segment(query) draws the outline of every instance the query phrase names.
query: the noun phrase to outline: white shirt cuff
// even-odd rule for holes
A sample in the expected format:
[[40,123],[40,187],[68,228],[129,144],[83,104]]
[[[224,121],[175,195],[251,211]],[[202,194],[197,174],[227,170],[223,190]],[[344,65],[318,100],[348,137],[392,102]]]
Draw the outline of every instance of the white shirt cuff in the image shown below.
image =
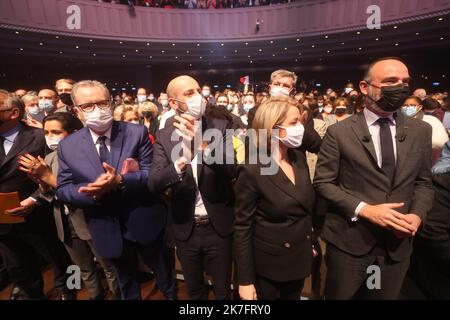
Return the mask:
[[178,159],[174,162],[174,166],[177,173],[180,177],[183,175],[184,171],[181,171],[178,165],[181,162],[186,162],[186,159],[183,157],[182,157]]
[[354,215],[351,220],[353,221],[351,222],[355,222],[359,220],[359,215],[362,209],[366,204],[365,202],[360,202],[358,206],[356,207]]

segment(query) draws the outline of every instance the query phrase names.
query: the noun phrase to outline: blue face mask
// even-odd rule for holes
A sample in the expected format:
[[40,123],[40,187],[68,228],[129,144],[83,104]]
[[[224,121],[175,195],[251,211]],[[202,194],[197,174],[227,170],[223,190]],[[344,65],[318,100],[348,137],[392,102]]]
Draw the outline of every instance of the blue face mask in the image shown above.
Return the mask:
[[247,113],[255,106],[252,104],[244,104],[243,107],[244,111]]
[[39,100],[39,109],[43,112],[48,112],[53,111],[54,107],[53,102],[54,101],[45,99],[43,100]]
[[33,116],[36,116],[40,114],[41,112],[40,108],[37,106],[33,106],[35,107],[29,107],[28,109],[28,113]]
[[413,105],[408,105],[410,106],[403,106],[401,110],[403,114],[409,117],[414,117],[418,112],[417,107]]

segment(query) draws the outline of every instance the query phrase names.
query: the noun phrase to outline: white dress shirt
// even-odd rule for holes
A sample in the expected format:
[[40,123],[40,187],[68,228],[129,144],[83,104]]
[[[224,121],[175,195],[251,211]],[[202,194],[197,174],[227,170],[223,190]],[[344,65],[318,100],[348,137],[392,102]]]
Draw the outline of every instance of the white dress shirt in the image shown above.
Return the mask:
[[10,130],[4,133],[0,134],[2,136],[5,138],[2,146],[4,149],[5,155],[7,155],[11,149],[15,141],[15,140],[19,134],[22,127],[21,126],[23,125],[19,124],[17,126]]
[[[197,170],[198,160],[198,153],[197,153],[191,162],[191,166],[195,183],[195,190],[196,194],[195,207],[194,216],[198,217],[199,216],[207,216],[208,214],[201,195],[198,185],[198,174]],[[180,177],[181,178],[184,173],[184,170],[183,172],[179,169],[178,164],[179,162],[186,161],[186,158],[183,157],[174,162],[174,166],[176,171]],[[195,126],[199,127],[199,121],[196,121],[196,122]],[[203,154],[207,154],[209,150],[205,150]]]
[[100,145],[99,140],[98,138],[101,136],[106,136],[105,143],[108,150],[109,151],[111,151],[111,133],[112,127],[110,127],[103,135],[99,135],[93,131],[89,128],[88,128],[90,132],[92,138],[97,151],[98,155],[100,155],[99,152]]
[[[365,108],[363,112],[371,137],[374,147],[377,158],[378,167],[382,168],[381,140],[380,137],[380,126],[378,122],[377,122],[379,118],[383,118],[376,114],[366,108]],[[390,121],[389,123],[393,144],[395,160],[397,160],[396,130],[396,123],[393,114],[388,117]],[[352,219],[352,221],[357,221],[360,212],[363,206],[367,204],[361,201],[355,210],[355,215]]]

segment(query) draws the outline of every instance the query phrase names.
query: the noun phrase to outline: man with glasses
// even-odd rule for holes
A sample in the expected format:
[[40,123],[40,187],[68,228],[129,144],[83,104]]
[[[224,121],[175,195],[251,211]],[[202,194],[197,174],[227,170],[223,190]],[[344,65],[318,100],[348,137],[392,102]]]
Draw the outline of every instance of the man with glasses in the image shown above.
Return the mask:
[[[110,259],[117,271],[122,299],[141,299],[138,277],[137,253],[141,255],[146,264],[159,274],[156,278],[159,289],[170,299],[174,298],[174,286],[168,265],[162,265],[166,260],[162,258],[164,229],[166,221],[166,209],[158,197],[150,193],[147,187],[147,182],[152,162],[152,147],[145,127],[123,122],[113,121],[111,98],[109,91],[103,84],[97,81],[86,80],[76,83],[72,89],[72,95],[75,111],[85,124],[85,128],[73,134],[61,142],[58,148],[59,167],[57,195],[61,201],[84,210],[87,224],[91,233],[94,247],[100,256]],[[129,162],[134,162],[134,170],[125,170]]]

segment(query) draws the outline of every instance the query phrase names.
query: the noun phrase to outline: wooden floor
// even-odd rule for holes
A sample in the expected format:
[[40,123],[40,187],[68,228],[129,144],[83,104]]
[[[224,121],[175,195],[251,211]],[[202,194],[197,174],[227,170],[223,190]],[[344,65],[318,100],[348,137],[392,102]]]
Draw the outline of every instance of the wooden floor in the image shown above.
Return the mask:
[[[165,298],[163,294],[159,290],[156,286],[155,280],[151,279],[141,285],[141,291],[142,299],[147,300],[164,300]],[[44,292],[48,300],[55,300],[59,299],[59,295],[57,291],[53,288],[53,272],[51,268],[48,268],[43,271],[44,287]],[[188,297],[185,285],[183,281],[178,281],[178,299],[187,301]],[[0,291],[0,300],[8,300],[13,286],[9,285],[4,289]],[[77,294],[77,300],[90,300],[87,292],[85,289],[81,289]],[[112,299],[109,295],[106,300]],[[212,293],[210,297],[213,297]]]

